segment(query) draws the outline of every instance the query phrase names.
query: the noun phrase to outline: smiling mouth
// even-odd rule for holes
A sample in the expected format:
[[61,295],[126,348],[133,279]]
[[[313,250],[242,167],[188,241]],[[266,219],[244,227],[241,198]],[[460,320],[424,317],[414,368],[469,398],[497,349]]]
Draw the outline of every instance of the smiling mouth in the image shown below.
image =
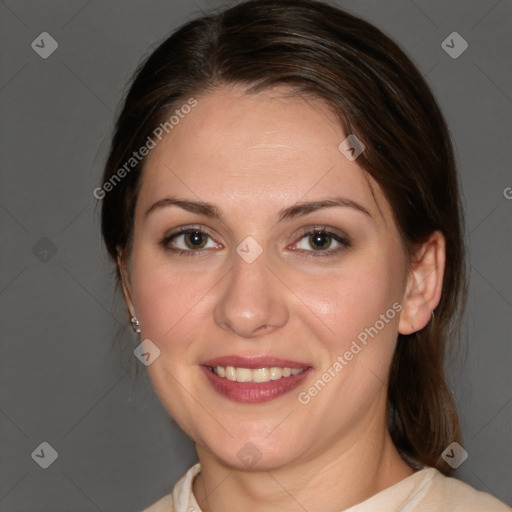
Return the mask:
[[301,368],[279,367],[275,366],[271,367],[263,367],[254,369],[230,366],[217,366],[213,367],[209,366],[209,370],[216,375],[229,381],[243,383],[243,382],[254,383],[264,383],[289,378],[289,377],[298,375],[307,369],[305,367]]

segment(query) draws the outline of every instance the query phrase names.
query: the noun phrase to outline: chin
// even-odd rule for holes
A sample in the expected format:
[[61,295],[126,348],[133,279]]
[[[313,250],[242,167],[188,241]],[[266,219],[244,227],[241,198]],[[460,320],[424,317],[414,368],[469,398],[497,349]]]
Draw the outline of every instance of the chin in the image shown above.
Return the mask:
[[[220,438],[210,439],[208,443],[201,443],[204,448],[225,465],[231,468],[243,471],[269,471],[276,470],[293,463],[300,456],[301,448],[300,441],[292,437],[286,432],[280,432],[280,435],[268,434],[269,430],[265,429],[258,434],[244,435],[237,435],[233,431],[233,439],[227,433],[220,445]],[[198,454],[201,454],[199,449]]]
[[281,450],[277,452],[271,452],[267,450],[258,448],[255,444],[248,442],[234,453],[220,453],[216,454],[217,458],[221,460],[223,464],[231,468],[241,471],[255,472],[268,471],[274,471],[290,464],[294,459],[293,455],[289,453],[284,454]]

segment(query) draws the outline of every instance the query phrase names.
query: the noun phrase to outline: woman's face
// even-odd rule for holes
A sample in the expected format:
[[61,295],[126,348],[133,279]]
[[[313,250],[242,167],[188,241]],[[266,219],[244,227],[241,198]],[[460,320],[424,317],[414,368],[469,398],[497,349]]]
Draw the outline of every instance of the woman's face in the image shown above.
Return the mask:
[[388,371],[395,346],[407,272],[406,259],[388,202],[373,179],[374,198],[357,160],[349,160],[338,147],[347,137],[323,102],[283,96],[284,87],[249,96],[240,88],[225,87],[197,98],[196,105],[149,154],[135,214],[133,248],[126,287],[129,306],[140,322],[142,339],[149,339],[161,352],[147,369],[163,405],[195,442],[199,452],[230,466],[244,468],[256,463],[259,468],[268,469],[307,460],[336,446],[346,450],[373,428],[384,429]]

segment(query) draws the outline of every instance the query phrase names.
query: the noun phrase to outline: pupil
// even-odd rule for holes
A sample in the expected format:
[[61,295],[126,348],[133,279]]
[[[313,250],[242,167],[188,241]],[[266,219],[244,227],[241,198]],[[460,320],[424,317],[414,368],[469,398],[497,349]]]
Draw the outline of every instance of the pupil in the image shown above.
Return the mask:
[[313,248],[318,249],[325,248],[329,247],[330,243],[330,237],[324,233],[315,233],[314,235],[310,236],[310,240],[312,243]]
[[204,245],[205,241],[204,239],[203,241],[203,234],[200,232],[191,232],[193,233],[189,233],[189,236],[185,238],[186,244],[191,248],[196,248]]

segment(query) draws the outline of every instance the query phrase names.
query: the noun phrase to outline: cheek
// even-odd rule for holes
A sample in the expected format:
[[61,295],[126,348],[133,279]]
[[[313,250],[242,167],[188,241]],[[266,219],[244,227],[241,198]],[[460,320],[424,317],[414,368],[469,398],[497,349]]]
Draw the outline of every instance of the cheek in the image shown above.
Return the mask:
[[205,300],[201,300],[213,286],[213,282],[209,283],[207,275],[201,274],[185,274],[174,271],[167,266],[163,267],[152,265],[141,259],[138,263],[134,259],[133,274],[133,299],[141,326],[143,336],[152,340],[162,349],[167,349],[171,339],[175,349],[179,349],[180,344],[184,345],[193,334],[194,326],[199,327],[201,323],[200,319],[204,314]]
[[399,307],[392,305],[400,300],[399,273],[399,266],[392,263],[393,259],[384,259],[381,253],[379,258],[372,252],[368,252],[367,257],[347,262],[346,267],[322,276],[306,279],[297,278],[290,287],[300,291],[296,294],[303,299],[304,305],[303,321],[308,323],[311,329],[318,334],[331,353],[345,350],[358,335],[364,341],[364,335],[369,328],[375,338],[375,330],[370,328],[376,325],[380,337],[387,337],[394,340],[393,332],[397,327]]

